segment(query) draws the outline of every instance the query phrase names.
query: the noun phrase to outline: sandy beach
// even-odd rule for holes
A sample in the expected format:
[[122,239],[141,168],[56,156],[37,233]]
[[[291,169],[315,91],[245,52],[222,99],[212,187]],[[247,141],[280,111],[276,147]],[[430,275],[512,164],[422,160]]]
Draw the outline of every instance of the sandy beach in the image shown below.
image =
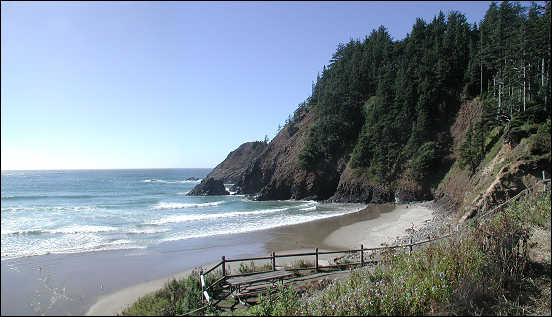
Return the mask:
[[[366,247],[376,247],[384,243],[391,243],[398,236],[406,234],[406,229],[423,225],[426,221],[432,218],[433,210],[419,204],[383,204],[379,205],[371,205],[360,211],[341,216],[300,224],[272,229],[255,233],[264,243],[264,251],[253,256],[263,256],[273,251],[280,254],[302,252],[310,252],[317,247],[321,250],[338,250],[359,248],[362,243]],[[103,296],[87,310],[87,315],[114,315],[135,301],[139,297],[150,293],[163,286],[166,281],[173,277],[180,278],[187,276],[193,270],[189,269],[173,275],[134,285]],[[298,258],[289,258],[285,261],[279,259],[278,266],[282,266],[298,260]],[[328,262],[331,256],[320,256],[320,262]],[[203,269],[211,267],[213,263],[202,265]],[[236,270],[239,264],[234,263],[232,268]],[[307,262],[312,260],[306,257]]]

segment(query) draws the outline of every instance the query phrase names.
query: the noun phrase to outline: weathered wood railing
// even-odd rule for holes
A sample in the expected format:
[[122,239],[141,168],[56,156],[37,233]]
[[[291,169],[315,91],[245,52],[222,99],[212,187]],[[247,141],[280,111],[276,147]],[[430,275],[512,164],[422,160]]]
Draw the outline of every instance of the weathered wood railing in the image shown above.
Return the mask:
[[[259,260],[271,260],[271,264],[272,270],[276,270],[276,258],[315,256],[314,267],[294,267],[293,270],[314,270],[318,271],[323,268],[330,268],[359,265],[363,266],[369,263],[374,263],[379,261],[377,260],[365,260],[365,252],[395,249],[400,248],[408,248],[410,254],[412,251],[412,247],[431,242],[449,237],[455,233],[451,233],[438,237],[416,242],[409,241],[411,243],[392,246],[386,246],[370,248],[364,248],[362,244],[359,249],[354,249],[330,251],[320,251],[317,247],[313,252],[309,252],[285,254],[276,254],[273,251],[270,256],[245,258],[225,259],[225,263],[238,262],[243,262]],[[360,253],[360,262],[341,263],[333,265],[319,265],[319,255],[342,254],[353,254],[355,253]],[[226,277],[230,277],[245,276],[258,273],[270,272],[268,270],[263,272],[256,272],[230,275],[232,274],[227,274]]]
[[[356,249],[329,251],[321,251],[317,248],[312,252],[277,254],[273,252],[268,256],[227,259],[224,255],[220,258],[222,260],[206,271],[200,270],[200,278],[202,297],[207,304],[200,308],[188,313],[188,315],[205,309],[211,305],[216,305],[230,294],[219,299],[213,304],[213,299],[209,292],[216,286],[223,284],[225,280],[231,277],[248,276],[250,275],[264,273],[277,270],[276,260],[279,258],[300,257],[315,256],[314,266],[310,267],[295,267],[291,270],[314,270],[319,273],[323,269],[335,268],[340,269],[344,267],[355,266],[364,266],[371,263],[376,263],[380,261],[379,259],[373,259],[373,254],[368,255],[369,259],[365,259],[365,253],[378,251],[389,250],[400,248],[408,248],[411,254],[413,247],[449,237],[457,232],[452,232],[436,238],[415,242],[410,241],[410,243],[391,246],[386,246],[370,248],[365,248],[361,244],[360,249]],[[271,264],[271,270],[259,272],[252,272],[237,274],[232,274],[231,270],[227,271],[226,264],[237,262],[242,262],[257,261],[259,260],[269,260]],[[319,256],[323,255],[340,254],[353,254],[360,253],[360,262],[337,263],[332,265],[320,265],[319,260]],[[210,285],[206,284],[206,276],[220,267],[222,272],[222,277],[217,280]]]

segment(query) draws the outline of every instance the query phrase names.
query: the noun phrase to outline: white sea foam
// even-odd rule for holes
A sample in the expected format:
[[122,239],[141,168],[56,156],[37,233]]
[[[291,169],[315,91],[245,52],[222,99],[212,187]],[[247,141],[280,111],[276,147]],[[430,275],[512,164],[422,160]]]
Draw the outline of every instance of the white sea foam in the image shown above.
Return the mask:
[[242,223],[233,225],[228,228],[221,229],[208,232],[197,232],[187,233],[183,235],[181,234],[177,234],[161,240],[163,242],[175,241],[196,238],[200,238],[221,235],[250,232],[275,228],[284,226],[298,224],[323,219],[339,216],[361,210],[362,208],[353,209],[329,214],[313,215],[308,216],[300,215],[294,215],[292,216],[275,218],[272,222],[264,223],[249,223],[245,225]]
[[1,235],[14,235],[18,234],[21,235],[32,234],[36,234],[45,233],[43,230],[37,229],[17,230],[14,230],[2,229]]
[[186,215],[177,215],[169,216],[152,222],[149,224],[160,225],[170,223],[178,223],[192,221],[212,219],[232,217],[240,216],[264,214],[273,213],[285,210],[289,208],[278,208],[276,209],[268,209],[249,211],[241,211],[224,213],[214,214],[208,214]]
[[2,235],[21,235],[44,234],[68,234],[87,233],[108,232],[117,231],[118,229],[114,227],[106,226],[79,225],[73,225],[75,226],[64,227],[57,229],[33,229],[11,230],[2,230]]
[[108,242],[101,236],[94,233],[77,233],[79,234],[66,235],[64,239],[52,238],[44,239],[31,244],[21,243],[11,244],[6,248],[2,247],[1,254],[2,261],[10,259],[31,256],[54,254],[79,253],[83,253],[107,250],[134,249],[143,249],[147,246],[136,244],[134,240],[120,239]]
[[133,241],[125,239],[119,239],[114,241],[103,243],[102,246],[120,245],[130,244],[134,242]]
[[225,202],[223,201],[216,201],[218,202],[200,203],[178,203],[162,202],[150,208],[156,210],[171,209],[176,209],[191,208],[202,207],[217,206]]
[[130,229],[132,230],[128,230],[127,233],[132,234],[152,234],[169,232],[171,230],[169,229]]
[[81,225],[72,225],[74,226],[64,227],[59,229],[49,230],[44,230],[45,232],[52,233],[72,234],[77,233],[89,233],[104,232],[108,232],[117,231],[118,229],[114,227],[106,226]]
[[56,212],[63,211],[80,211],[78,212],[87,211],[91,211],[99,209],[98,207],[94,206],[29,206],[25,207],[2,207],[1,210],[3,212],[10,212],[33,211],[52,211]]

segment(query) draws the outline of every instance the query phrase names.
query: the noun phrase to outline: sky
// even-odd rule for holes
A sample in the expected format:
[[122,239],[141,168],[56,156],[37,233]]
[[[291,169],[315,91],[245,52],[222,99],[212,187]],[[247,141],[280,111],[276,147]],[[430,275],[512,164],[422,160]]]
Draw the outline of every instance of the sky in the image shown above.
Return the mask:
[[274,137],[278,128],[310,94],[313,80],[329,61],[338,44],[363,38],[383,24],[395,40],[401,40],[409,33],[418,16],[428,22],[440,11],[459,10],[471,24],[481,21],[490,3],[474,1],[460,2],[131,2],[3,2],[1,7],[1,170],[21,169],[192,168],[213,168],[242,143]]

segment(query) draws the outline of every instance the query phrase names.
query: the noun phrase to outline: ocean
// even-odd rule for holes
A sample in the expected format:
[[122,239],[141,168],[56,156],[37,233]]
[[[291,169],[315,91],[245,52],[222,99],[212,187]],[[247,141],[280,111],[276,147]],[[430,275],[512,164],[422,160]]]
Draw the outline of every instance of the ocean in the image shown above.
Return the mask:
[[[142,249],[172,241],[189,240],[255,231],[306,222],[341,215],[359,210],[364,205],[350,204],[320,203],[313,201],[254,201],[243,195],[215,196],[185,196],[212,169],[128,169],[124,170],[73,170],[1,171],[1,260],[50,254],[79,253],[108,250]],[[233,184],[224,184],[229,189]]]

